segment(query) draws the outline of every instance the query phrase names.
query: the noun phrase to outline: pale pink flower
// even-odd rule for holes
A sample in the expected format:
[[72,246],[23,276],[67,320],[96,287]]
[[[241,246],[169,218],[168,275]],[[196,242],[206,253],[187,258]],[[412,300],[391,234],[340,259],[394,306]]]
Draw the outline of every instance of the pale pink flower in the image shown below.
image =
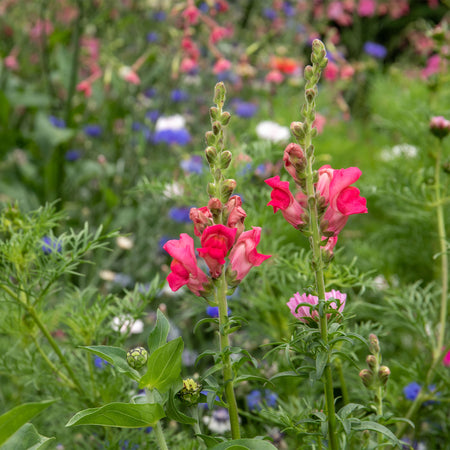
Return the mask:
[[[305,293],[300,295],[297,291],[287,304],[292,314],[303,323],[308,323],[308,318],[311,318],[317,321],[319,317],[318,311],[314,310],[312,312],[313,307],[317,306],[319,302],[318,297],[313,295],[306,295]],[[336,301],[330,303],[331,308],[336,309],[341,313],[344,309],[347,295],[336,290],[332,290],[329,292],[325,293],[325,300],[335,299]],[[311,307],[306,305],[302,306],[298,306],[303,303],[311,304]],[[327,314],[327,318],[330,318],[331,314]],[[339,308],[337,303],[337,302],[339,302]]]
[[242,200],[239,196],[235,195],[230,198],[225,206],[225,210],[228,214],[227,221],[227,226],[230,228],[237,228],[236,238],[238,238],[244,230],[244,221],[246,217],[246,213],[242,207]]
[[316,113],[316,117],[312,125],[313,127],[317,129],[318,134],[321,134],[323,131],[324,127],[326,123],[326,117],[320,114],[321,113]]
[[205,206],[200,208],[191,208],[189,215],[190,218],[194,224],[194,234],[200,237],[206,227],[214,224],[213,217],[211,212],[209,208]]
[[11,54],[6,57],[5,56],[4,63],[5,67],[9,69],[10,70],[15,71],[19,69],[19,64],[17,60],[16,54],[13,54],[11,51]]
[[343,80],[348,80],[352,78],[355,72],[355,70],[352,65],[348,64],[346,64],[341,68],[340,73],[340,78]]
[[361,17],[369,17],[373,16],[376,10],[376,8],[377,4],[375,0],[360,0],[358,6],[358,15]]
[[180,66],[180,71],[184,73],[191,73],[195,72],[198,67],[198,66],[197,62],[193,59],[188,57],[186,57],[182,59]]
[[278,70],[271,70],[265,77],[265,81],[269,83],[277,84],[281,84],[283,82],[284,78],[283,74]]
[[339,67],[334,63],[335,62],[329,61],[323,73],[324,78],[329,81],[335,81],[338,79],[339,73]]
[[92,87],[91,83],[87,80],[84,80],[77,84],[76,90],[79,92],[82,92],[86,98],[90,97],[92,94]]
[[136,72],[130,67],[128,66],[122,66],[119,71],[119,73],[120,77],[126,81],[131,84],[138,85],[141,83],[140,79]]
[[216,62],[213,67],[213,73],[216,74],[230,70],[231,66],[231,62],[228,60],[224,58],[219,58]]

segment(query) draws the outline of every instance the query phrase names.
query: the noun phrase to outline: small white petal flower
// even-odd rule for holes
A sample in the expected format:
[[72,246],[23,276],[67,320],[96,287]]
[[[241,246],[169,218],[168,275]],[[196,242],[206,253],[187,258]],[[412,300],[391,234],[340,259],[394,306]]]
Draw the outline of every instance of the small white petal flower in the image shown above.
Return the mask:
[[131,249],[133,246],[133,241],[129,238],[125,236],[118,236],[116,241],[118,246],[122,249],[127,250]]
[[177,114],[170,116],[162,116],[157,119],[155,126],[155,131],[167,130],[168,129],[173,130],[177,130],[185,128],[186,122],[185,118],[181,115]]
[[262,121],[257,125],[256,129],[256,133],[259,138],[268,140],[272,142],[276,142],[285,141],[290,138],[290,131],[288,127],[282,126],[275,122],[271,121]]
[[120,331],[121,334],[127,334],[125,333],[134,334],[139,334],[143,332],[144,328],[144,324],[142,320],[138,319],[134,320],[131,315],[126,315],[122,316],[113,318],[111,325],[114,331]]

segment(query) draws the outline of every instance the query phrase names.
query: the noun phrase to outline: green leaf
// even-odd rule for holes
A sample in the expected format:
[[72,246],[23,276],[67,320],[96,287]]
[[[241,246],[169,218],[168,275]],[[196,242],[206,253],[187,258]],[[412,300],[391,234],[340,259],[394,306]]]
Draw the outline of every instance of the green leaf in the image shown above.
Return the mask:
[[140,376],[139,372],[129,366],[127,362],[126,356],[127,352],[123,349],[118,347],[106,346],[84,346],[79,348],[81,348],[86,350],[104,359],[114,366],[118,371],[125,374],[131,378],[136,381],[140,381]]
[[223,449],[236,450],[246,449],[251,450],[272,450],[277,448],[268,441],[260,439],[239,439],[237,440],[229,441],[221,443],[213,447],[212,450],[225,450]]
[[151,354],[147,362],[148,369],[145,375],[141,378],[140,383],[141,388],[145,387],[151,389],[158,389],[159,392],[163,393],[167,391],[176,380],[180,377],[181,367],[181,359],[184,345],[181,337],[180,337],[160,347]]
[[277,380],[275,379],[286,377],[299,377],[299,375],[294,371],[284,371],[286,372],[281,372],[277,374],[270,378],[270,381]]
[[48,449],[55,439],[54,437],[50,438],[40,435],[35,428],[30,422],[24,425],[9,438],[7,442],[0,447],[1,450],[43,450]]
[[269,380],[264,377],[255,375],[248,374],[244,375],[237,376],[232,383],[237,384],[244,381],[258,381],[264,383],[270,383],[273,387],[273,383]]
[[196,436],[202,439],[205,444],[208,447],[206,448],[211,448],[224,440],[223,438],[213,437],[208,435],[198,434]]
[[147,403],[143,404],[121,403],[110,403],[98,408],[92,408],[81,411],[75,414],[65,426],[68,427],[78,425],[98,425],[114,427],[129,428],[136,428],[152,426],[159,420],[165,416],[163,408],[160,404],[153,404]]
[[46,154],[52,149],[63,143],[69,141],[74,136],[75,132],[73,129],[59,128],[51,124],[47,116],[44,113],[40,112],[36,114],[35,123],[35,129],[32,136],[42,151]]
[[41,402],[26,403],[13,408],[0,416],[0,444],[2,444],[33,417],[55,402],[57,400],[49,400]]
[[166,408],[167,417],[181,423],[192,425],[198,421],[196,419],[185,414],[178,410],[175,403],[175,394],[170,389],[168,402]]
[[345,419],[357,409],[365,409],[365,406],[361,405],[362,404],[349,403],[340,409],[338,413],[337,413],[341,418]]
[[364,421],[352,424],[352,430],[359,431],[363,431],[368,430],[380,433],[387,437],[390,441],[401,448],[402,445],[398,438],[386,427],[382,425],[375,422],[369,421]]
[[163,313],[158,309],[157,312],[157,320],[155,326],[149,335],[148,340],[148,351],[150,355],[157,349],[166,343],[168,334],[170,329],[170,325],[167,319]]
[[328,354],[324,352],[322,352],[317,355],[316,362],[316,374],[315,376],[318,381],[322,376],[328,361]]

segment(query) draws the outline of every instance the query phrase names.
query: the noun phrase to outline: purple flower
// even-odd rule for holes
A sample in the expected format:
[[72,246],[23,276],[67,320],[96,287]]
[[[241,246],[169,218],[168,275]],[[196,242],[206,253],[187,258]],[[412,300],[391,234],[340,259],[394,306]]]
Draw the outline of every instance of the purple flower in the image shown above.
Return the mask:
[[94,359],[94,364],[97,369],[103,370],[105,366],[109,364],[107,361],[102,358],[98,356],[95,356]]
[[153,141],[156,143],[164,143],[171,144],[186,145],[190,141],[191,137],[188,131],[183,128],[178,129],[165,129],[156,131],[153,137]]
[[421,389],[421,385],[414,381],[405,386],[403,390],[406,399],[412,401],[414,401],[417,397]]
[[166,13],[163,11],[158,11],[153,14],[153,19],[158,22],[163,22],[166,18]]
[[86,135],[90,137],[100,137],[102,133],[102,129],[100,125],[94,124],[89,124],[85,126],[84,126],[83,130]]
[[275,20],[277,17],[277,12],[271,8],[264,8],[263,11],[263,16],[270,20]]
[[144,95],[148,98],[154,98],[156,96],[157,92],[155,88],[149,88],[144,91]]
[[259,390],[254,390],[249,393],[246,397],[249,409],[252,410],[260,410],[262,407],[264,401],[268,407],[274,407],[278,400],[277,394],[267,389],[262,392]]
[[246,118],[250,118],[254,116],[258,109],[258,107],[256,104],[249,102],[245,102],[240,100],[236,100],[234,104],[235,112],[239,117]]
[[174,89],[171,93],[171,100],[175,102],[180,102],[188,100],[189,96],[188,93],[179,89]]
[[384,59],[387,53],[387,49],[383,45],[373,42],[366,42],[363,48],[365,53],[377,59]]
[[[206,309],[206,311],[207,315],[213,318],[218,318],[219,316],[219,310],[218,306],[208,306]],[[231,315],[231,311],[228,307],[227,314],[229,316]]]
[[154,32],[150,32],[146,34],[146,39],[148,43],[153,43],[158,41],[159,40],[159,36],[158,33]]
[[44,254],[48,255],[52,253],[56,250],[56,251],[60,253],[62,249],[60,241],[54,240],[48,236],[44,236],[42,239],[43,244],[42,246],[42,250]]
[[285,14],[287,17],[291,17],[295,15],[295,7],[292,5],[287,1],[285,1],[283,5],[283,10]]
[[50,122],[54,127],[61,128],[65,128],[66,126],[66,124],[64,120],[57,117],[51,115],[48,118]]
[[80,150],[72,149],[70,150],[68,150],[65,154],[65,159],[70,162],[73,162],[77,160],[81,157],[81,152]]
[[201,156],[197,155],[192,155],[189,159],[185,159],[180,162],[180,166],[185,172],[192,173],[201,174],[203,171],[203,160]]
[[155,123],[161,115],[159,111],[155,110],[151,110],[146,113],[146,118],[150,120],[151,122]]
[[181,223],[190,223],[191,221],[189,215],[191,207],[174,207],[169,210],[169,217],[176,222]]
[[199,10],[203,13],[207,13],[209,11],[209,7],[207,3],[206,2],[202,2],[198,7]]

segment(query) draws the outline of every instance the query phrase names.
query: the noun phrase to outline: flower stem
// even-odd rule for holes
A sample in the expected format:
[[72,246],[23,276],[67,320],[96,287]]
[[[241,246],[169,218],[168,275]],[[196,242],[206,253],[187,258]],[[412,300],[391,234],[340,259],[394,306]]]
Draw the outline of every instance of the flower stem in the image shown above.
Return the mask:
[[219,326],[220,350],[222,354],[223,372],[226,402],[227,402],[232,436],[233,439],[239,439],[240,435],[239,420],[237,404],[234,392],[233,383],[233,374],[230,356],[228,352],[230,345],[228,327],[228,309],[226,293],[227,289],[227,283],[223,272],[218,281],[218,285],[216,293],[216,299],[219,311]]
[[[168,448],[164,435],[162,427],[160,420],[158,420],[155,424],[153,428],[155,434],[159,449],[162,450],[168,450]],[[155,403],[154,395],[152,390],[146,389],[145,390],[146,397],[149,403]]]
[[[306,193],[308,198],[308,202],[310,218],[310,229],[313,235],[309,238],[312,252],[312,263],[315,276],[317,292],[319,303],[325,304],[325,284],[323,270],[323,264],[320,246],[321,238],[315,193],[313,169],[313,154],[308,157],[306,176]],[[335,415],[335,411],[333,385],[330,356],[328,345],[327,315],[322,313],[320,316],[320,330],[323,344],[327,352],[327,364],[325,368],[324,385],[324,390],[326,407],[328,422],[328,432],[330,448],[334,450],[338,449],[337,435],[336,431],[337,427]],[[307,133],[305,137],[305,148],[308,149],[311,145],[311,134]]]

